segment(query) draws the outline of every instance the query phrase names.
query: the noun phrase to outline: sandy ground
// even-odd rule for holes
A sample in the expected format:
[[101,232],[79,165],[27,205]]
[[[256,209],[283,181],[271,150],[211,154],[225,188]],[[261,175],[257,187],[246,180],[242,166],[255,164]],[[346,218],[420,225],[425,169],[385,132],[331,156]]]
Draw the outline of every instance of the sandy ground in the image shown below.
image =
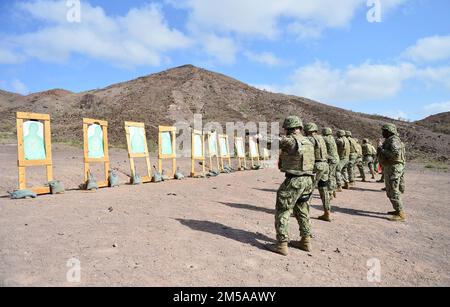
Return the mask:
[[[424,170],[420,165],[410,165],[407,174],[407,193],[404,198],[409,220],[404,223],[390,223],[385,212],[392,209],[379,183],[358,183],[356,190],[340,193],[334,204],[334,222],[326,223],[312,218],[314,237],[312,254],[293,249],[287,258],[265,251],[263,244],[274,241],[273,217],[276,191],[284,176],[275,169],[241,172],[210,179],[194,179],[136,186],[124,185],[115,189],[103,189],[97,192],[69,191],[64,195],[40,197],[34,200],[13,201],[5,197],[0,198],[0,285],[7,286],[450,286],[449,270],[450,230],[450,174]],[[64,182],[68,189],[76,188],[82,180],[82,151],[57,144],[54,148],[55,177]],[[15,146],[0,145],[0,195],[16,187],[17,175]],[[81,283],[69,283],[66,278],[68,270],[67,263],[70,258],[79,259],[81,266]],[[111,150],[112,165],[127,174],[128,164],[125,151]],[[378,259],[380,266],[380,282],[368,282],[368,271]],[[321,212],[320,199],[315,194],[311,209],[311,217],[318,217]],[[298,239],[298,225],[293,217],[291,223],[292,239]],[[38,172],[29,174],[30,181],[39,183]],[[186,173],[189,169],[189,161],[183,160],[180,164]],[[124,183],[128,177],[121,175]]]

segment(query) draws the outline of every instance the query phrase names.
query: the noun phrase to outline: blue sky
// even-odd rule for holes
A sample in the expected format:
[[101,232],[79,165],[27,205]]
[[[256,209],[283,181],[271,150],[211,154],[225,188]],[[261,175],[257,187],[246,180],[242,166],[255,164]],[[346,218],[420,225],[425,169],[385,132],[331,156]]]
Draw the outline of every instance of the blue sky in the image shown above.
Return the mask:
[[[313,1],[293,0],[208,0],[114,1],[108,0],[0,1],[0,88],[24,94],[55,88],[63,88],[76,92],[99,88],[184,64],[192,64],[228,75],[259,88],[307,97],[355,111],[417,120],[431,114],[450,110],[450,2],[446,0],[320,0]],[[369,22],[367,13],[374,18],[381,22]]]

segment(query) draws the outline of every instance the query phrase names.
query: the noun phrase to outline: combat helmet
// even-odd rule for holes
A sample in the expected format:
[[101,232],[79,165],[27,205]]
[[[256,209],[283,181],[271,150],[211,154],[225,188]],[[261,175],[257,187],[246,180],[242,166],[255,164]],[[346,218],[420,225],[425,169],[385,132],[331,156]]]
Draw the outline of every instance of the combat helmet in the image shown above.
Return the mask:
[[364,140],[363,138],[363,144],[368,144],[370,142],[369,139],[365,138]]
[[283,126],[284,129],[288,129],[303,128],[303,123],[301,119],[297,116],[290,116],[285,119]]
[[332,129],[328,127],[327,127],[323,129],[322,132],[323,135],[326,136],[332,135],[333,133]]
[[305,132],[309,133],[314,132],[318,132],[318,126],[314,123],[307,123],[305,126]]
[[337,131],[337,137],[341,138],[339,137],[345,137],[346,136],[346,132],[344,130],[341,130]]
[[350,131],[346,131],[345,134],[345,136],[350,137],[352,137],[352,132]]
[[398,133],[396,125],[392,124],[385,124],[384,126],[383,124],[382,130],[385,131],[386,131],[394,135],[398,135]]

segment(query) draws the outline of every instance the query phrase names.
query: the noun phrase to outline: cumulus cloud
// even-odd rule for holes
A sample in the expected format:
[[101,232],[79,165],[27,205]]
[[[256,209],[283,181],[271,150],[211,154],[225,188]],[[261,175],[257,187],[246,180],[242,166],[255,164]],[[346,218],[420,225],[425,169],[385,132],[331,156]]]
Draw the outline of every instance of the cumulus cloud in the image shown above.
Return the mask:
[[244,54],[249,60],[255,62],[263,64],[272,67],[281,65],[284,62],[274,54],[269,52],[256,53],[249,51],[245,51]]
[[[366,7],[367,0],[317,0],[313,1],[283,0],[274,1],[270,0],[229,0],[225,1],[219,0],[165,0],[176,7],[189,10],[189,22],[191,27],[206,29],[213,31],[273,39],[285,31],[290,30],[296,32],[301,36],[318,37],[321,30],[327,28],[343,27],[348,25],[359,8]],[[403,4],[407,0],[381,0],[382,11],[386,12]],[[283,19],[291,22],[285,29],[281,25]]]
[[435,103],[427,105],[423,109],[427,116],[440,113],[446,112],[450,112],[450,101],[446,101],[448,102],[439,103]]
[[44,61],[65,61],[73,54],[80,54],[92,58],[107,61],[118,66],[132,66],[144,65],[159,66],[166,58],[165,53],[174,50],[187,48],[192,44],[191,40],[180,31],[170,28],[164,18],[161,8],[157,5],[151,4],[138,8],[133,8],[124,16],[108,16],[102,8],[92,6],[87,2],[82,2],[82,17],[80,23],[70,23],[67,19],[67,12],[66,1],[36,0],[38,1],[18,3],[18,8],[32,18],[43,23],[39,30],[19,35],[5,37],[10,46],[14,46],[14,53],[29,58],[37,58]]
[[431,62],[443,60],[450,59],[450,35],[445,36],[434,36],[423,38],[418,40],[415,45],[410,47],[405,51],[403,55],[404,57],[416,62]]
[[372,64],[368,62],[358,66],[349,66],[344,69],[334,69],[326,63],[317,60],[315,63],[298,68],[291,78],[291,84],[281,87],[281,91],[286,93],[304,96],[313,99],[335,103],[340,103],[360,101],[371,101],[390,98],[400,92],[404,81],[412,77],[415,73],[415,68],[412,64],[404,63],[397,65],[390,65]]

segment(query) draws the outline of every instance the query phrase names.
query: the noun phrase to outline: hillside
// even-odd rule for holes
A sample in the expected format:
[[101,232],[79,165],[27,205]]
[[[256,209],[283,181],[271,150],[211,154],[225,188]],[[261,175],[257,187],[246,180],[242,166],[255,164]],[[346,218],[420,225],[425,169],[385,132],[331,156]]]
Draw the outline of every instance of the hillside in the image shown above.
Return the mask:
[[[212,121],[222,123],[240,121],[270,122],[283,120],[286,115],[297,114],[307,121],[314,121],[321,126],[329,126],[335,129],[340,128],[352,130],[358,138],[369,137],[375,142],[380,136],[380,125],[393,120],[356,113],[322,104],[305,98],[263,91],[226,76],[188,65],[113,85],[103,89],[79,93],[73,93],[62,90],[56,90],[23,96],[0,92],[0,111],[5,115],[0,118],[0,130],[11,132],[14,127],[15,111],[26,111],[51,114],[54,141],[82,141],[81,120],[83,116],[109,120],[110,142],[117,144],[125,144],[123,122],[128,120],[145,122],[151,139],[155,139],[158,125],[167,125],[179,121],[192,121],[195,113],[203,114],[205,124]],[[396,122],[410,152],[409,158],[429,158],[447,161],[450,154],[450,135],[431,131],[427,126],[417,123]]]
[[437,133],[450,134],[450,112],[444,112],[446,113],[442,113],[430,116],[420,121],[416,122],[416,124],[427,128]]

